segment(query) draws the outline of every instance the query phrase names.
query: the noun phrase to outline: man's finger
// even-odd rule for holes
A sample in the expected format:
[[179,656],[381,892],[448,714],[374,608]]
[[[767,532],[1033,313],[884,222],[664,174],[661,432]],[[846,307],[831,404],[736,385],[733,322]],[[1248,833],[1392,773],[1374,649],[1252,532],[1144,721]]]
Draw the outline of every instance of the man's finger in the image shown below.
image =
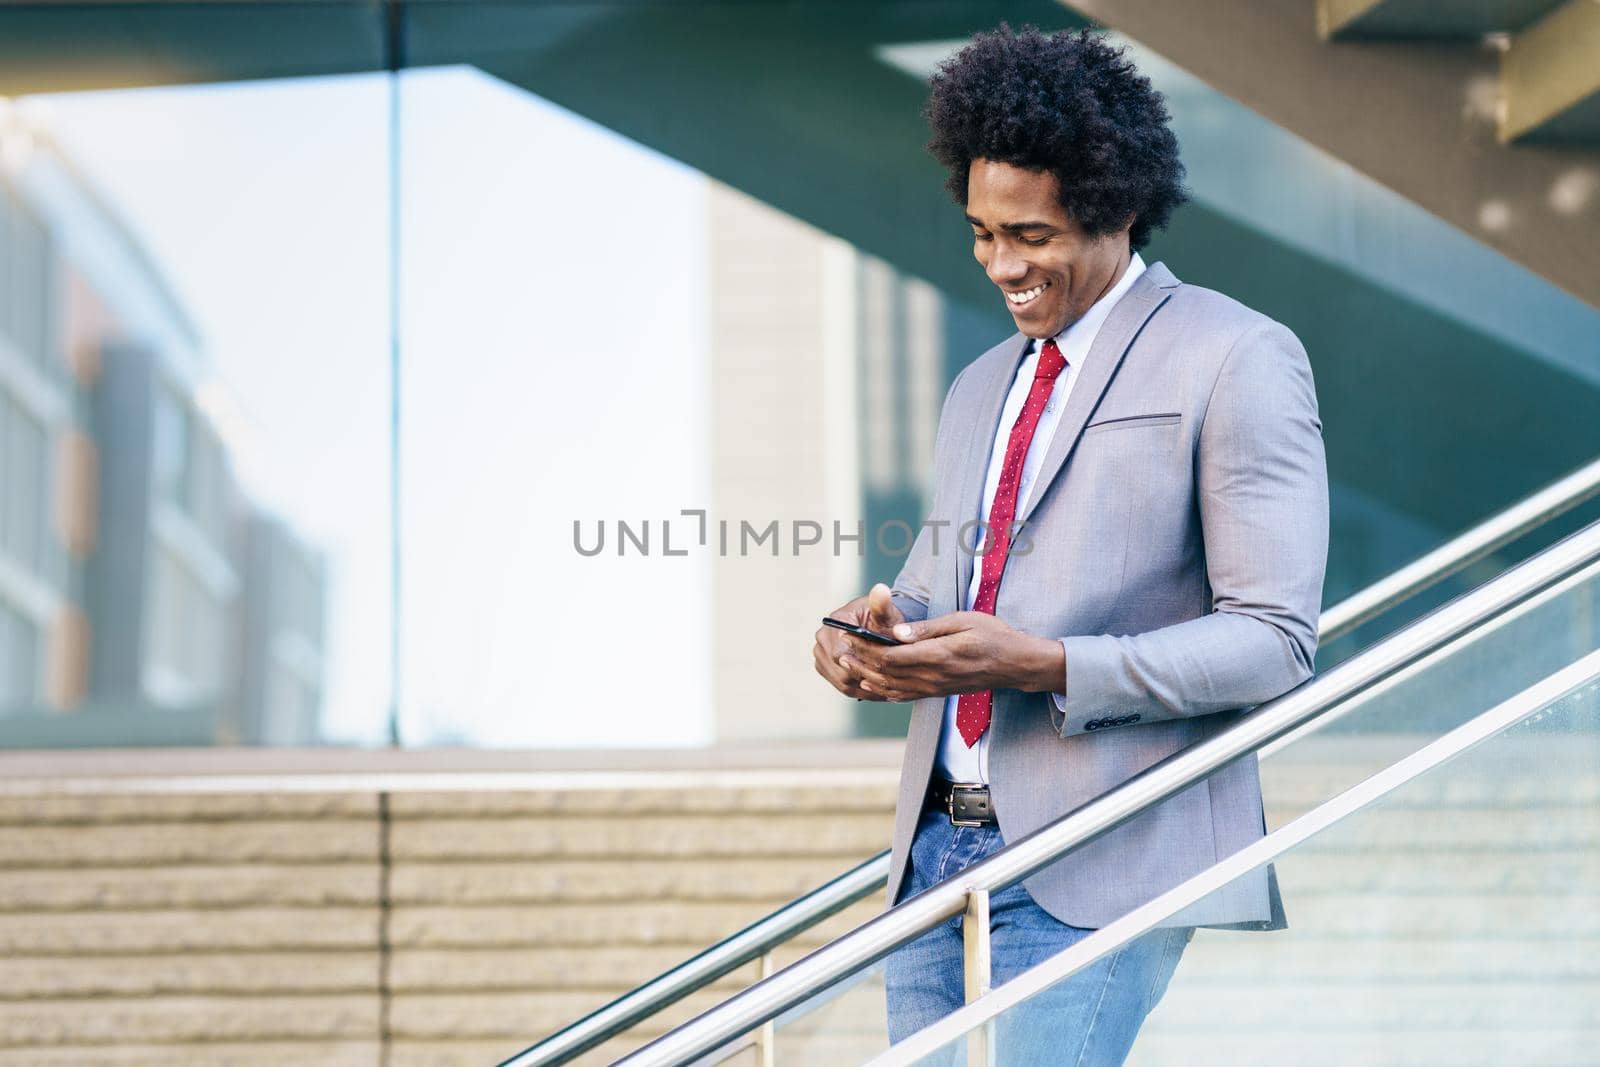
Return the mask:
[[941,667],[950,661],[951,651],[943,643],[930,639],[894,648],[885,648],[873,666],[881,673],[898,675],[902,673],[933,667]]
[[846,653],[842,658],[845,671],[859,689],[870,699],[888,699],[886,693],[899,687],[895,682],[875,669],[852,653]]
[[837,656],[818,645],[814,647],[814,665],[817,672],[837,690],[844,695],[859,699],[867,699],[871,695],[862,691],[858,685],[859,680],[841,665]]
[[914,700],[917,694],[925,691],[926,681],[919,672],[892,672],[852,659],[850,667],[852,674],[858,678],[860,688],[873,698],[898,702]]
[[847,653],[840,657],[840,664],[848,680],[847,694],[863,700],[882,701],[890,699],[885,693],[885,686],[872,686],[867,681],[867,676],[873,673],[851,654]]
[[[854,689],[858,690],[858,695],[871,699],[885,699],[882,695],[884,689],[891,687],[891,681],[874,669],[852,650],[846,650],[837,658],[842,672]],[[865,684],[869,678],[876,680],[876,685]]]

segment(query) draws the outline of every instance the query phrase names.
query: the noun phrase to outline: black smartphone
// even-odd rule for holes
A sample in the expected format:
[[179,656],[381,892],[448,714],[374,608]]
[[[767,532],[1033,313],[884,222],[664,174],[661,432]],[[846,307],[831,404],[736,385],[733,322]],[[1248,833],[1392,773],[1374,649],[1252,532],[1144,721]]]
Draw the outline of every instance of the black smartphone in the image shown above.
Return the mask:
[[898,645],[903,643],[898,640],[887,635],[857,626],[847,622],[830,617],[824,617],[822,621],[826,625],[878,643],[889,645]]

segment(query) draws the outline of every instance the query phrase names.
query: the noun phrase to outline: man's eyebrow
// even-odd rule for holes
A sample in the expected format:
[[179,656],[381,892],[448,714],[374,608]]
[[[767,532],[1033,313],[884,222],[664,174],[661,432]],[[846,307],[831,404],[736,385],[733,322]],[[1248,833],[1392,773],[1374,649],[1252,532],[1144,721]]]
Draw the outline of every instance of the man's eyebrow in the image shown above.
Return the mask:
[[[1015,223],[1004,223],[996,228],[1009,233],[1018,233],[1031,230],[1054,229],[1053,224],[1042,221],[1026,221]],[[986,229],[990,227],[986,224],[970,215],[966,215],[966,219],[971,225]]]

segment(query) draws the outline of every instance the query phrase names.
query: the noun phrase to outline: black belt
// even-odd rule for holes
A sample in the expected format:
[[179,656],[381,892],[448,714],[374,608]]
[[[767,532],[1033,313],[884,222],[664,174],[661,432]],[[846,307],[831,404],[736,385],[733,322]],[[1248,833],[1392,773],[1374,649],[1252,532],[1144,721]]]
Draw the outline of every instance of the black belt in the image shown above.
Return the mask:
[[997,826],[997,819],[988,786],[979,784],[951,783],[935,778],[930,783],[924,806],[924,811],[936,811],[946,815],[953,826]]

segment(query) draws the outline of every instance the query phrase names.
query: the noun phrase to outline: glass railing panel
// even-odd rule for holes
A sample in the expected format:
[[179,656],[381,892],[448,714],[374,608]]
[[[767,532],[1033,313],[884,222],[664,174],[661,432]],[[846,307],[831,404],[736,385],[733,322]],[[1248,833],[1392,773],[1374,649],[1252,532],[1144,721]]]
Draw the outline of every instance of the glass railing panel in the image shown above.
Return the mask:
[[1600,647],[1600,567],[1592,567],[1555,586],[1426,659],[1381,688],[1354,699],[1330,721],[1268,748],[1260,766],[1268,827],[1273,828],[1383,768],[1404,755],[1519,692],[1559,668]]
[[[1570,1067],[1593,1062],[1600,1039],[1600,679],[1589,679],[1516,724],[1385,794],[1287,850],[1276,860],[1290,927],[1269,934],[1200,930],[1185,951],[1170,985],[1141,1030],[1126,1063],[1130,1067],[1227,1063],[1233,1067],[1383,1065]],[[1055,1063],[1079,1036],[1060,1029],[1046,990],[996,1017],[995,1036],[1001,1064]],[[968,1039],[964,1036],[917,1062],[962,1063]],[[1029,1059],[1021,1049],[1044,1040],[1057,1059]],[[1415,755],[1400,767],[1423,764]]]
[[883,967],[880,963],[824,991],[778,1019],[775,1026],[775,1064],[782,1065],[860,1063],[887,1048],[889,1044],[884,1009]]
[[[883,964],[879,962],[817,992],[773,1020],[765,1030],[752,1030],[693,1062],[696,1066],[763,1067],[768,1063],[786,1065],[859,1063],[889,1048],[884,1007]],[[775,949],[767,973],[788,966],[873,916],[881,907],[881,891]],[[738,972],[746,978],[737,984],[742,987],[752,984],[759,973],[755,964]],[[636,1033],[649,1028],[654,1037],[670,1027],[656,1027],[647,1022]]]

